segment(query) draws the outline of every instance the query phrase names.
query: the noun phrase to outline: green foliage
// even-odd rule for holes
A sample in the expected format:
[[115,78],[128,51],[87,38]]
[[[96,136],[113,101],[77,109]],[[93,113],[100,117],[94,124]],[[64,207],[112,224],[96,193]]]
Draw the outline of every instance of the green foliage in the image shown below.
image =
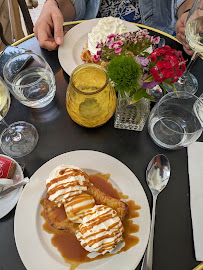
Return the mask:
[[134,40],[129,40],[129,42],[127,46],[127,50],[132,52],[134,55],[141,56],[141,55],[146,57],[150,54],[144,51],[149,48],[152,44],[153,42],[148,39],[150,38],[143,37],[141,38],[137,38],[139,39],[135,42]]
[[133,95],[132,100],[132,102],[136,102],[140,100],[140,99],[144,97],[145,98],[149,99],[153,101],[155,101],[155,99],[150,95],[146,92],[146,89],[141,88]]
[[124,94],[125,93],[127,93],[131,98],[136,92],[136,91],[140,88],[139,83],[140,76],[142,75],[142,71],[140,65],[136,62],[135,62],[133,58],[125,56],[117,56],[111,61],[110,62],[107,67],[107,77],[114,83],[116,92],[118,90],[123,98]]

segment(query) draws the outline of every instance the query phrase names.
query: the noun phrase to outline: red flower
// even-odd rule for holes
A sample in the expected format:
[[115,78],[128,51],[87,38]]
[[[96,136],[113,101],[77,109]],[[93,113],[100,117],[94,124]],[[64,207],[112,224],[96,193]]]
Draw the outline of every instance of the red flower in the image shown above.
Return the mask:
[[179,77],[175,77],[171,82],[173,85],[173,83],[178,81],[179,79]]
[[184,74],[183,73],[179,68],[176,72],[176,74],[179,78],[180,77]]
[[157,68],[161,71],[165,68],[164,61],[161,61],[161,60],[157,62]]
[[186,70],[186,66],[184,62],[181,66],[181,70],[184,72]]
[[151,66],[150,71],[156,82],[162,82],[166,80],[167,79],[171,79],[171,83],[178,81],[179,77],[181,77],[186,68],[185,65],[185,60],[183,59],[182,52],[171,48],[170,46],[166,45],[153,51],[147,59],[151,59]]
[[157,60],[157,59],[156,55],[150,54],[152,55],[147,58],[151,59],[151,60],[154,64]]

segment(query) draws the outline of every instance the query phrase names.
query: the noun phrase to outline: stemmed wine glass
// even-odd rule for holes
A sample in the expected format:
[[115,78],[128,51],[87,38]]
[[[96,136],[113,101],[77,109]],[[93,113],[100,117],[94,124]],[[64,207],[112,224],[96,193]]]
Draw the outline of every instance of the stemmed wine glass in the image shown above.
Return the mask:
[[[194,75],[190,72],[192,66],[196,59],[197,59],[198,55],[203,53],[203,0],[195,0],[195,1],[188,15],[185,27],[185,32],[186,40],[189,45],[194,51],[190,61],[187,66],[186,70],[183,74],[183,75],[179,80],[179,81],[174,83],[175,86],[177,91],[185,91],[190,93],[193,94],[198,90],[198,84],[197,80]],[[172,87],[168,86],[170,87],[166,87],[168,91],[173,91]]]
[[9,126],[4,119],[4,118],[9,110],[10,106],[10,94],[6,84],[4,82],[0,76],[0,121],[2,124],[6,126],[6,127],[3,131],[0,137],[0,143],[2,151],[7,155],[15,158],[19,158],[24,156],[30,153],[35,147],[38,141],[38,133],[36,129],[32,124],[22,121],[17,122],[13,123]]

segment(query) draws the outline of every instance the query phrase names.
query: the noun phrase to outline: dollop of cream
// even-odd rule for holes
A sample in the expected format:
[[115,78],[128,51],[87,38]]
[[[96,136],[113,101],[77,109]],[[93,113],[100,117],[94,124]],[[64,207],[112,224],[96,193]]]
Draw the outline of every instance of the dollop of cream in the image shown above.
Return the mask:
[[65,202],[69,201],[75,196],[82,193],[82,192],[87,190],[87,185],[86,180],[88,179],[88,175],[79,168],[71,165],[60,165],[54,169],[50,174],[48,179],[46,181],[46,185],[47,189],[48,197],[50,201],[54,201],[60,208],[60,205],[65,203]]
[[115,210],[107,206],[103,205],[95,205],[94,207],[87,211],[84,217],[82,222],[79,226],[79,228],[75,235],[80,242],[81,246],[90,252],[97,252],[101,254],[105,254],[107,252],[112,252],[119,242],[121,242],[123,238],[122,236],[124,229],[122,223]]
[[95,201],[93,197],[85,193],[81,193],[81,194],[76,196],[66,203],[64,203],[64,207],[68,218],[69,220],[75,223],[81,223],[84,216],[87,210],[95,206]]
[[88,49],[92,55],[96,54],[99,49],[96,48],[97,44],[101,42],[105,42],[107,38],[110,34],[121,34],[127,32],[129,32],[128,28],[125,25],[123,21],[119,18],[111,17],[105,17],[100,19],[96,26],[93,27],[91,32],[89,33],[88,34]]

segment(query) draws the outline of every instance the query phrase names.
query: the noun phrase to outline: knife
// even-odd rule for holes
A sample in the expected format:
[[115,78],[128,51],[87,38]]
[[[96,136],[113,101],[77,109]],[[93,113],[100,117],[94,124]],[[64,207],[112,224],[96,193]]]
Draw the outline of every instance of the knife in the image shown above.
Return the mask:
[[5,190],[1,192],[0,193],[0,199],[2,198],[9,193],[18,188],[28,183],[30,180],[27,176],[26,178],[25,178],[21,181],[16,184],[15,184],[11,186]]

